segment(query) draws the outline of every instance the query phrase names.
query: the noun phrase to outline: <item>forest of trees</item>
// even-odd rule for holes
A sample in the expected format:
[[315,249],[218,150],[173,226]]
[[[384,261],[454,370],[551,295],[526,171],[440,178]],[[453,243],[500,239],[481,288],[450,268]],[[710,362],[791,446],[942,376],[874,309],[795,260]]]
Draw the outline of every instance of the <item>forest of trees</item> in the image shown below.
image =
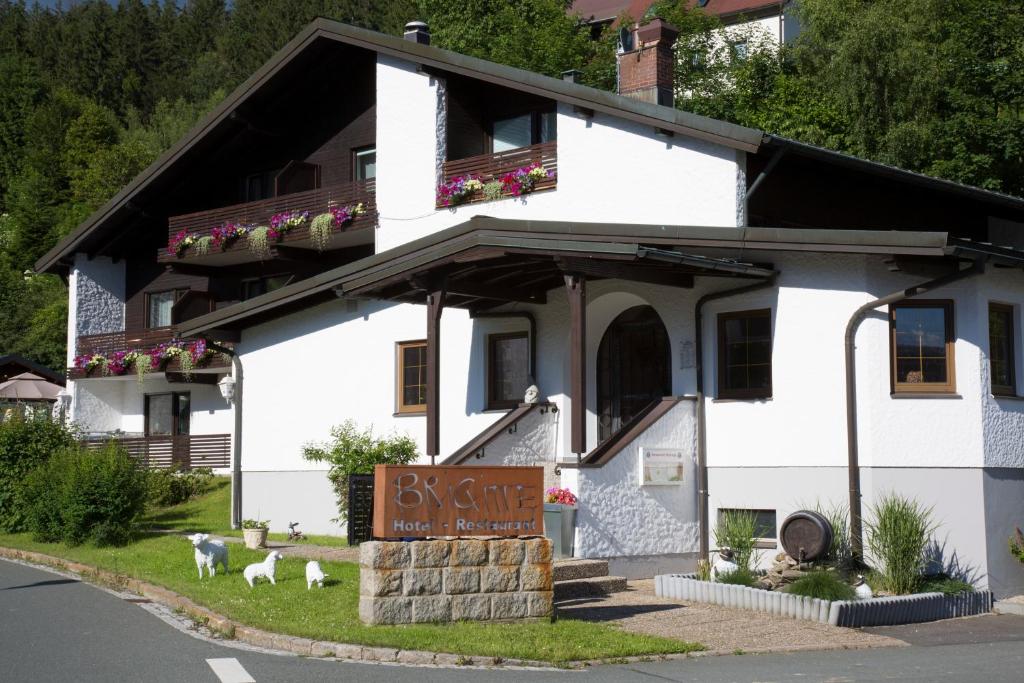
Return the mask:
[[[614,89],[615,32],[593,39],[590,28],[566,11],[568,0],[161,0],[82,0],[48,8],[0,0],[0,353],[19,353],[57,369],[65,363],[66,288],[58,277],[31,273],[33,262],[122,187],[316,15],[395,34],[412,18],[428,21],[435,45],[552,75],[571,68],[582,69],[586,84]],[[683,0],[661,0],[646,16],[660,15],[680,27],[679,63],[692,66],[677,71],[678,107],[937,176],[1024,196],[1024,0],[799,0],[802,33],[796,43],[781,50],[773,46],[750,50],[743,61],[713,55],[729,46],[713,38],[720,25]]]

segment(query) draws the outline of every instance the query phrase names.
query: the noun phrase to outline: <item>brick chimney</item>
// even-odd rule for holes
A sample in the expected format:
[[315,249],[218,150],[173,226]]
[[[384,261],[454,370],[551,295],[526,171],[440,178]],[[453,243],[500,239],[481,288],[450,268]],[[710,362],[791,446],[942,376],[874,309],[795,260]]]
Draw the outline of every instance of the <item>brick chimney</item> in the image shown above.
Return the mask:
[[618,55],[618,93],[646,102],[669,106],[673,106],[673,81],[675,57],[672,48],[678,33],[676,28],[659,18],[655,18],[644,26],[635,25],[623,29],[623,44]]
[[430,32],[427,24],[421,21],[413,21],[406,24],[404,30],[404,39],[421,44],[430,45]]

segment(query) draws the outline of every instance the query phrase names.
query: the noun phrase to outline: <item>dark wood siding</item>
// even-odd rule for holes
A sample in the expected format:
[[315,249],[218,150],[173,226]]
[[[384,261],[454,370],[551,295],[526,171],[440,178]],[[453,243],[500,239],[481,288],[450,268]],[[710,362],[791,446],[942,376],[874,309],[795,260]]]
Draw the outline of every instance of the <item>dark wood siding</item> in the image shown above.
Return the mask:
[[321,182],[323,186],[352,181],[352,154],[355,149],[375,145],[376,138],[375,134],[376,108],[375,104],[370,104],[366,109],[359,113],[344,127],[306,158],[308,162],[318,164],[321,168]]
[[163,265],[145,261],[139,258],[128,260],[126,271],[126,287],[125,330],[144,330],[147,322],[146,293],[181,289],[204,291],[208,288],[209,278],[195,275],[187,275],[168,271]]

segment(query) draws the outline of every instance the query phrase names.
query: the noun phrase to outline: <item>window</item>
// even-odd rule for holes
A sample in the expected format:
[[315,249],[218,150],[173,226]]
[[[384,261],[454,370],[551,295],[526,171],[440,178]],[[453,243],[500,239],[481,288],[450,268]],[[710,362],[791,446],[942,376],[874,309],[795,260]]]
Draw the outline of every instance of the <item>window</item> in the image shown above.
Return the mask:
[[755,538],[763,540],[776,541],[778,537],[776,522],[776,511],[764,509],[718,509],[718,518],[720,523],[725,513],[753,514],[755,519]]
[[746,41],[739,41],[731,44],[731,51],[733,59],[741,62],[746,60],[748,55],[748,46]]
[[242,280],[241,285],[242,289],[241,294],[241,300],[247,300],[266,293],[274,291],[288,284],[291,280],[293,276],[286,274],[267,276]]
[[751,311],[725,313],[718,315],[718,397],[739,399],[768,398],[772,392],[772,369],[771,364],[772,348],[770,308]]
[[991,385],[992,394],[1016,396],[1015,366],[1014,317],[1012,305],[998,303],[989,303],[989,350]]
[[426,411],[426,374],[427,350],[425,341],[411,341],[397,343],[397,385],[396,389],[397,397],[397,413],[421,413]]
[[144,407],[145,417],[145,432],[146,436],[181,435],[188,435],[190,431],[190,394],[185,393],[146,394]]
[[357,181],[365,181],[375,178],[376,152],[375,146],[353,150],[354,166],[353,178]]
[[487,410],[515,408],[523,400],[525,391],[529,385],[529,349],[528,334],[524,332],[489,335],[487,339],[488,351],[487,357],[488,369]]
[[246,202],[257,201],[264,199],[270,198],[274,196],[274,180],[280,169],[273,169],[247,175],[243,180],[242,187],[242,200]]
[[173,324],[172,313],[174,305],[187,290],[170,290],[161,292],[151,292],[146,294],[147,319],[147,328],[167,327]]
[[895,393],[953,393],[955,388],[953,305],[952,301],[927,300],[909,300],[890,306],[891,352],[893,373],[891,390]]
[[557,139],[557,116],[554,110],[542,112],[534,112],[497,120],[492,125],[492,152],[500,152],[520,148]]

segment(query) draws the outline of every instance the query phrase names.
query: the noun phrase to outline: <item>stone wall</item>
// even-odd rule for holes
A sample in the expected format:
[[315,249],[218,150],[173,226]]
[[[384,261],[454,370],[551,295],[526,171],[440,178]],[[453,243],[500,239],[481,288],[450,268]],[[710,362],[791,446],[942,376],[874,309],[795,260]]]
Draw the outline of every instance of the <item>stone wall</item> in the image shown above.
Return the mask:
[[391,542],[373,541],[360,545],[360,618],[365,623],[373,625],[462,621],[498,621],[551,618],[553,614],[551,542],[545,538],[522,539]]

